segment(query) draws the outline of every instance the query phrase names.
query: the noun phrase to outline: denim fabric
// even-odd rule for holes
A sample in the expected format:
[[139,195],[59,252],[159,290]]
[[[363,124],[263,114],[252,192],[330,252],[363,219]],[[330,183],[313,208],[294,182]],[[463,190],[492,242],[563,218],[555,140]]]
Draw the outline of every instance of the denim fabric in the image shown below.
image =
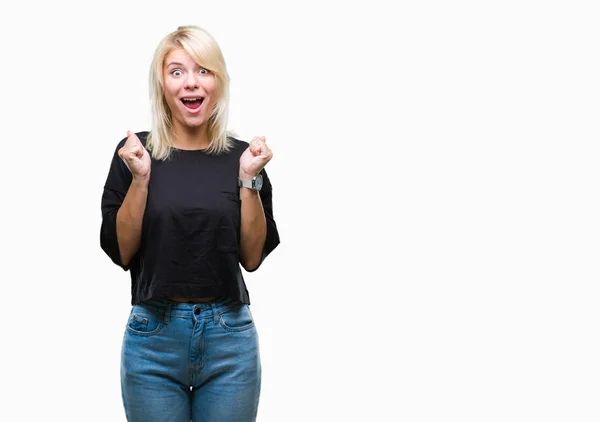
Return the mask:
[[248,305],[229,298],[222,298],[206,303],[182,303],[160,298],[153,298],[132,307],[125,329],[121,354],[121,379],[122,397],[128,422],[213,422],[256,421],[261,385],[261,366],[257,331]]

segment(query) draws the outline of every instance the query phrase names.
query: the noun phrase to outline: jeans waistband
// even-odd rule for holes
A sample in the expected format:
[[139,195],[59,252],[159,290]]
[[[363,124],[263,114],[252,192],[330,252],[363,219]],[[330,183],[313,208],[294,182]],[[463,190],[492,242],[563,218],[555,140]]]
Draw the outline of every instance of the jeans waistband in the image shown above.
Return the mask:
[[242,303],[229,297],[220,297],[212,301],[206,302],[191,303],[179,302],[162,298],[153,298],[140,302],[138,306],[146,307],[163,316],[163,322],[168,323],[170,318],[176,317],[183,318],[201,318],[212,317],[217,319],[220,314],[232,308],[239,306]]

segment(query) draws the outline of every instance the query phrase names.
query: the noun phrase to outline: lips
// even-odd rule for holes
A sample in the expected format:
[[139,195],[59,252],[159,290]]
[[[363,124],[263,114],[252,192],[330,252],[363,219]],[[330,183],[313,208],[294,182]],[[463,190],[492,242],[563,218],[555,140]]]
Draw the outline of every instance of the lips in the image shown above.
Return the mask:
[[203,103],[204,97],[185,97],[181,99],[181,100],[185,107],[191,110],[197,110],[201,105]]

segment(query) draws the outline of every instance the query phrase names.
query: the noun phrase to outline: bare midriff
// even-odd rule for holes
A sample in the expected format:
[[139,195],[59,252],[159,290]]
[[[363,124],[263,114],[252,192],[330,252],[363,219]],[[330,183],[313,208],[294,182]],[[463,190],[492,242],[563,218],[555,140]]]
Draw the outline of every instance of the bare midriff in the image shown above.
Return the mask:
[[169,298],[170,300],[178,302],[195,302],[193,303],[200,302],[208,302],[217,299],[217,297],[204,297],[200,298]]

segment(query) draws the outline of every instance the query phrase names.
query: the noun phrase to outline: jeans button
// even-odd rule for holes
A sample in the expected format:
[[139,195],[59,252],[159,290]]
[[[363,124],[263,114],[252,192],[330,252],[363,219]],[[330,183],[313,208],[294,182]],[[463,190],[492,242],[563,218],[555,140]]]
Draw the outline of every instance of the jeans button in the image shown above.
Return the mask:
[[194,314],[196,315],[200,314],[201,310],[200,308],[195,308],[194,310]]

